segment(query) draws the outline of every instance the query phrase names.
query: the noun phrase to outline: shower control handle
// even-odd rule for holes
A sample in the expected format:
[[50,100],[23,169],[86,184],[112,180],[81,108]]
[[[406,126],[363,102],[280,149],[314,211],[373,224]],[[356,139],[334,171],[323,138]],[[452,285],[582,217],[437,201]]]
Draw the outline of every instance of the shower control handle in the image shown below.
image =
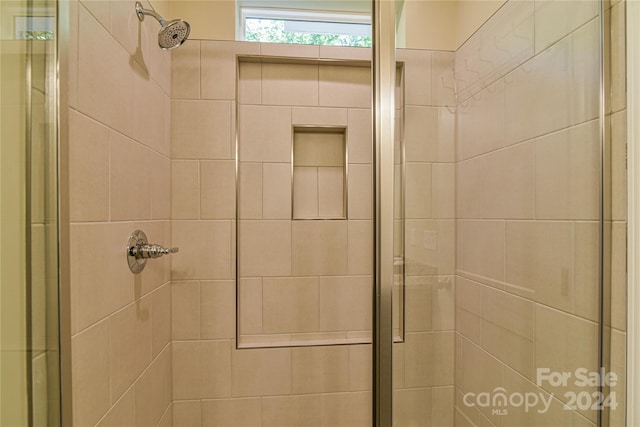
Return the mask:
[[158,258],[164,255],[172,253],[177,253],[179,249],[178,247],[170,248],[165,248],[159,245],[155,244],[146,244],[134,246],[129,248],[130,255],[135,257],[137,259],[141,259]]
[[127,245],[127,262],[130,269],[135,275],[143,271],[146,265],[147,260],[161,257],[168,254],[177,253],[179,249],[177,247],[169,248],[165,248],[157,244],[149,244],[146,234],[141,230],[136,230],[129,238]]

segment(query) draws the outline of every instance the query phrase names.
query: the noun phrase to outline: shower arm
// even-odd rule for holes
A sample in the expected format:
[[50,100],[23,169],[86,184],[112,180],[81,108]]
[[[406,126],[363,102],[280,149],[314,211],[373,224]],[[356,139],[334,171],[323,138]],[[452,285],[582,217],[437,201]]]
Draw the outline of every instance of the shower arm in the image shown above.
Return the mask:
[[157,13],[154,10],[150,9],[144,9],[139,1],[137,1],[135,5],[135,8],[137,16],[140,21],[144,21],[144,16],[147,15],[151,16],[154,18],[163,26],[165,25],[165,20]]

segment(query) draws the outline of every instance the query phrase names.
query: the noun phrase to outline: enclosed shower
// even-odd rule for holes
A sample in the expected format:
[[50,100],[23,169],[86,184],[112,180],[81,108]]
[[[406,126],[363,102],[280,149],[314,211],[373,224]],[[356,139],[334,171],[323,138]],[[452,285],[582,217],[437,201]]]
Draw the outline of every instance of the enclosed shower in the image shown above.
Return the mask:
[[560,0],[347,2],[237,1],[49,1],[0,4],[2,28],[1,275],[2,332],[0,424],[40,426],[435,426],[626,426],[627,252],[625,1]]

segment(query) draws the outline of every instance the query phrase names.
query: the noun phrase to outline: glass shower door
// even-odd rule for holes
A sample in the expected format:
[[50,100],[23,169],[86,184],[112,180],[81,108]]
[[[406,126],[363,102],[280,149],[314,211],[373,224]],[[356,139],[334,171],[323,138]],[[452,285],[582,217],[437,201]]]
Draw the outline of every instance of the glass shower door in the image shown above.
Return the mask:
[[[401,342],[394,343],[393,425],[472,425],[517,426],[622,425],[624,416],[624,322],[610,308],[623,306],[625,280],[620,274],[624,252],[624,202],[615,199],[625,166],[616,153],[624,143],[621,106],[602,89],[609,72],[602,76],[601,32],[620,24],[623,11],[615,6],[601,16],[600,1],[510,1],[484,12],[464,0],[452,16],[432,8],[431,13],[465,30],[451,43],[421,33],[417,17],[429,9],[429,2],[406,2],[397,12],[399,48],[395,51],[404,89],[395,106],[399,124],[396,134],[396,177],[403,177],[403,227],[397,226],[394,234],[404,256],[404,326]],[[620,41],[612,41],[612,52],[605,44],[606,67],[620,67],[620,53],[615,51]],[[485,16],[474,24],[463,18]],[[599,388],[598,373],[605,384]]]
[[56,6],[54,1],[17,1],[0,3],[0,117],[1,121],[0,168],[0,394],[0,425],[60,426],[59,354],[58,331],[58,245],[56,87]]

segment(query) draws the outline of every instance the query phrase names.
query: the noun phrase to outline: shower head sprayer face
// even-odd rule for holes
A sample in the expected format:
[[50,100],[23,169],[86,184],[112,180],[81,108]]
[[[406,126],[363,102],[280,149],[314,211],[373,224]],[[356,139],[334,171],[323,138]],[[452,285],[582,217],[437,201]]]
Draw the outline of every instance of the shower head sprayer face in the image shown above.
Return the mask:
[[172,49],[181,46],[187,39],[190,32],[190,25],[186,21],[177,19],[170,22],[163,26],[158,35],[158,42],[160,47],[164,50]]
[[187,39],[190,32],[190,24],[183,20],[178,19],[167,22],[158,14],[154,10],[144,9],[138,0],[135,4],[136,15],[140,21],[144,20],[145,15],[151,16],[157,20],[160,23],[161,27],[158,37],[158,45],[164,50],[168,50],[181,46]]

